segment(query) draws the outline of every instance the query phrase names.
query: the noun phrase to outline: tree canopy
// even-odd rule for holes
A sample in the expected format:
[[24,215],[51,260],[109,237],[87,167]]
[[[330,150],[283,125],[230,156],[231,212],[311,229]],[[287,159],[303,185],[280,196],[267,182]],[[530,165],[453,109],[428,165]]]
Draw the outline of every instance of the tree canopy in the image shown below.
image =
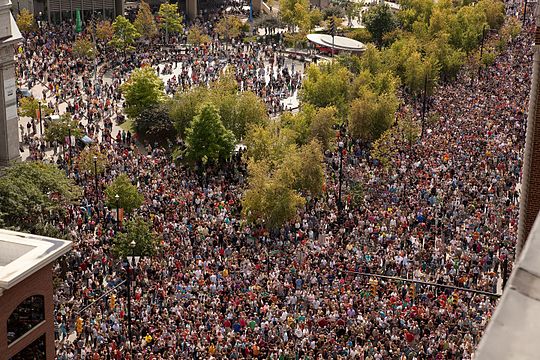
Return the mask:
[[97,173],[103,173],[108,163],[107,157],[105,153],[101,151],[98,145],[89,146],[82,150],[79,154],[77,158],[77,164],[80,170],[80,171],[92,174],[97,170]]
[[[112,250],[115,255],[120,258],[125,258],[132,255],[135,256],[139,256],[150,257],[155,255],[159,246],[158,234],[153,231],[151,223],[138,216],[127,221],[124,227],[123,231],[117,233],[116,237],[115,237]],[[134,242],[135,246],[130,245]]]
[[143,37],[147,39],[151,39],[155,37],[158,32],[156,23],[153,15],[147,2],[141,1],[139,5],[139,9],[135,20],[133,25],[136,29],[141,35]]
[[242,24],[241,20],[237,16],[231,15],[224,15],[218,22],[215,26],[216,33],[226,41],[230,41],[230,40],[239,36],[241,32]]
[[379,47],[383,45],[384,36],[388,33],[396,29],[397,25],[397,21],[394,15],[390,9],[386,4],[377,4],[369,9],[363,17],[363,21],[366,27],[371,34],[374,41]]
[[60,170],[55,165],[39,162],[21,162],[4,169],[0,177],[0,220],[5,226],[20,230],[47,235],[43,230],[47,228],[44,224],[57,220],[62,216],[67,205],[75,203],[82,193],[80,188]]
[[55,141],[60,144],[69,144],[69,141],[65,141],[68,137],[71,132],[71,136],[77,138],[82,136],[83,132],[79,127],[79,123],[77,120],[73,120],[70,113],[66,113],[61,115],[59,120],[54,121],[50,121],[45,129],[44,136],[45,140],[51,142]]
[[97,55],[97,50],[93,42],[87,37],[80,36],[82,37],[77,38],[73,44],[72,50],[73,54],[77,57],[90,59],[94,59]]
[[176,130],[170,116],[170,111],[166,104],[159,104],[157,105],[152,105],[143,109],[139,115],[134,120],[134,128],[141,138],[151,143],[157,142],[162,143],[168,140],[173,141],[176,136]]
[[233,132],[225,128],[221,120],[217,107],[210,103],[204,103],[197,114],[193,119],[190,126],[186,131],[186,158],[193,163],[205,165],[209,163],[214,164],[226,159],[232,154],[235,144],[235,138]]
[[350,95],[350,85],[353,79],[353,75],[344,67],[337,63],[326,63],[328,64],[310,65],[306,71],[306,76],[303,82],[299,95],[301,100],[317,107],[323,107],[334,106],[339,112],[341,116],[347,113],[348,103]]
[[200,25],[194,25],[192,26],[191,26],[188,32],[187,38],[187,42],[190,44],[195,45],[205,44],[211,42],[211,39],[209,35],[205,33]]
[[102,41],[109,42],[112,38],[114,34],[114,30],[112,25],[110,21],[108,20],[103,20],[96,24],[96,38]]
[[128,176],[124,174],[119,174],[105,190],[106,203],[111,209],[115,209],[117,205],[116,195],[118,195],[118,203],[119,207],[129,214],[135,209],[140,207],[144,200],[143,195],[138,191],[137,187],[132,184]]
[[266,105],[257,95],[249,91],[243,92],[238,92],[237,82],[234,76],[234,70],[230,70],[220,76],[219,80],[211,84],[210,88],[204,87],[195,87],[187,91],[176,94],[171,102],[168,104],[170,111],[171,118],[174,123],[178,133],[182,136],[203,103],[208,102],[212,103],[217,108],[223,124],[227,129],[232,131],[238,141],[244,138],[248,129],[251,125],[264,123],[268,117]]
[[164,83],[151,66],[145,66],[133,71],[129,79],[121,86],[121,90],[124,96],[126,103],[124,110],[130,118],[135,119],[140,115],[143,110],[160,103],[164,98]]
[[111,39],[109,43],[113,46],[125,53],[126,51],[130,51],[134,49],[133,45],[136,39],[138,39],[141,35],[137,30],[133,24],[125,17],[120,15],[114,21],[112,25],[113,30],[113,34]]
[[160,7],[158,12],[159,22],[161,29],[165,30],[167,38],[166,37],[166,42],[169,42],[168,36],[172,33],[178,33],[183,30],[183,26],[182,21],[183,19],[178,10],[178,4],[162,3]]
[[36,25],[34,16],[28,9],[24,8],[23,8],[17,16],[16,18],[16,22],[18,27],[23,33],[27,33],[31,31],[35,28]]
[[36,120],[39,116],[39,111],[41,107],[41,114],[42,118],[53,113],[54,111],[53,109],[49,108],[45,102],[41,103],[39,100],[32,97],[24,97],[20,99],[18,108],[18,112],[19,116],[29,117]]

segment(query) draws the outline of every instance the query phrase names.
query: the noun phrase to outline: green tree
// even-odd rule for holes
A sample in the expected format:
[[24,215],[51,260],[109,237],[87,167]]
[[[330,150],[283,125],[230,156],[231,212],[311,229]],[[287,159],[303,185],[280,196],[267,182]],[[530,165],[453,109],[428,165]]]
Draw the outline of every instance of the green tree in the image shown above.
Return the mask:
[[77,158],[77,163],[80,170],[85,173],[94,174],[97,169],[97,173],[103,173],[108,163],[108,159],[106,153],[101,151],[98,145],[96,145],[87,147],[80,152]]
[[151,66],[145,66],[133,71],[129,79],[121,86],[121,90],[124,96],[126,105],[124,109],[126,113],[130,118],[135,119],[141,114],[143,110],[162,102],[164,98],[164,83]]
[[196,45],[206,44],[212,41],[210,38],[203,30],[200,25],[194,25],[192,26],[191,26],[188,32],[187,39],[188,44]]
[[337,115],[337,109],[334,107],[326,107],[318,109],[310,125],[310,130],[312,138],[317,140],[321,145],[323,150],[329,149],[331,145],[332,140],[335,138],[336,134],[334,127],[338,122]]
[[481,9],[484,13],[488,24],[491,29],[499,29],[503,25],[504,21],[504,17],[505,13],[504,4],[501,0],[480,0],[476,6]]
[[124,57],[126,56],[126,52],[134,49],[133,45],[135,42],[141,35],[130,21],[123,16],[118,16],[114,21],[112,25],[113,30],[113,34],[112,38],[109,43],[113,46],[120,50],[124,53]]
[[365,28],[357,28],[353,29],[348,29],[346,36],[358,41],[359,41],[365,44],[372,42],[372,36],[370,32]]
[[445,33],[435,37],[429,42],[425,46],[426,57],[436,59],[440,67],[440,77],[443,81],[455,79],[459,71],[465,62],[466,58],[466,54],[461,50],[455,48],[448,43],[449,35]]
[[461,49],[468,54],[477,47],[481,39],[484,25],[487,25],[487,21],[485,13],[479,7],[473,6],[464,6],[459,9],[455,18],[450,28],[451,31],[450,36],[450,43],[456,47]]
[[324,181],[323,156],[321,147],[317,140],[313,140],[307,144],[292,152],[284,158],[281,166],[276,170],[275,177],[282,182],[290,186],[301,194],[309,194],[313,196],[317,196],[321,194]]
[[353,75],[344,67],[337,63],[325,63],[318,65],[310,65],[306,71],[306,76],[303,82],[300,92],[300,99],[317,107],[322,107],[335,106],[341,116],[347,113],[348,107],[348,102],[350,94],[350,85],[353,79]]
[[354,138],[358,138],[365,141],[375,141],[392,125],[398,105],[397,95],[384,93],[379,96],[372,91],[366,89],[361,97],[357,98],[351,103],[351,107],[349,119],[349,131]]
[[267,229],[276,230],[295,217],[299,208],[305,203],[305,199],[296,191],[290,188],[288,183],[283,182],[279,177],[270,177],[270,169],[267,163],[263,161],[257,162],[251,161],[248,166],[249,174],[249,187],[244,193],[242,200],[242,212],[246,216],[247,220],[253,223],[262,223]]
[[50,224],[55,218],[64,216],[64,212],[68,205],[74,205],[82,193],[79,187],[60,170],[55,165],[38,162],[22,162],[16,163],[5,169],[0,177],[0,223],[15,229],[45,235],[50,233],[44,231],[48,227],[44,224]]
[[280,166],[284,158],[296,150],[297,146],[296,143],[298,135],[292,130],[274,122],[271,122],[267,125],[257,125],[250,127],[245,142],[247,149],[247,154],[248,158],[254,161],[266,161],[272,170]]
[[[136,217],[127,221],[123,231],[116,234],[112,249],[114,254],[119,258],[125,258],[131,256],[141,256],[150,257],[155,255],[159,246],[159,239],[157,233],[154,232],[152,228],[152,224],[140,217]],[[132,246],[132,241],[136,245]]]
[[279,0],[279,13],[282,20],[285,23],[294,31],[296,27],[304,28],[308,28],[310,20],[309,17],[309,12],[310,6],[308,0]]
[[398,12],[397,16],[401,23],[403,27],[409,31],[412,31],[414,24],[417,23],[429,24],[430,19],[432,11],[434,5],[434,1],[430,0],[406,0],[401,3],[402,9]]
[[215,105],[206,102],[201,108],[199,112],[193,119],[190,127],[186,131],[186,156],[188,160],[198,164],[216,163],[229,157],[234,149],[235,144],[235,140],[233,132],[226,129],[221,120],[218,110]]
[[176,137],[176,130],[170,116],[169,108],[164,104],[157,105],[152,105],[143,109],[141,113],[134,119],[134,129],[142,138],[150,143],[158,142],[159,143],[163,143],[167,141],[174,141]]
[[408,35],[401,38],[392,43],[388,48],[381,52],[384,65],[391,70],[403,80],[405,77],[406,63],[413,53],[422,51],[419,42],[414,36]]
[[[350,72],[355,75],[358,75],[362,69],[362,60],[357,56],[350,54],[341,54],[336,57],[336,61],[342,66],[344,67]],[[365,56],[366,50],[362,56]]]
[[403,142],[405,142],[409,147],[419,139],[421,131],[421,128],[417,121],[410,114],[406,114],[406,115],[399,118],[397,125],[397,131]]
[[220,37],[224,39],[225,42],[229,42],[232,39],[236,38],[240,35],[241,31],[242,23],[240,19],[236,16],[232,15],[227,15],[222,17],[215,26],[215,31]]
[[[323,15],[321,11],[319,9],[315,8],[308,12],[307,19],[306,21],[301,24],[302,25],[301,29],[305,32],[310,32],[321,23],[323,19]],[[340,24],[341,22],[341,18],[340,20],[336,22],[336,24]]]
[[303,145],[309,142],[311,134],[310,133],[310,127],[314,117],[317,110],[312,104],[307,104],[301,108],[303,109],[294,115],[292,112],[286,112],[281,115],[280,120],[281,129],[278,131],[282,131],[285,129],[290,130],[290,134],[293,135],[294,142],[298,145]]
[[328,20],[332,18],[334,18],[336,22],[336,25],[340,23],[340,19],[344,18],[345,16],[345,10],[344,6],[341,6],[337,4],[331,4],[331,5],[325,8],[322,13],[323,17],[324,20]]
[[34,16],[28,9],[24,8],[23,8],[17,16],[16,21],[18,28],[24,33],[28,33],[33,30],[35,29],[35,25],[36,25]]
[[190,89],[184,92],[180,92],[176,93],[172,101],[168,103],[170,116],[178,133],[181,137],[185,137],[185,131],[190,125],[199,110],[201,105],[208,97],[208,88],[199,86]]
[[427,84],[427,91],[431,92],[438,78],[440,67],[436,59],[430,58],[422,59],[421,54],[415,51],[407,60],[404,65],[405,67],[405,72],[403,81],[413,95],[417,96],[421,94],[426,86]]
[[152,39],[156,36],[158,32],[156,23],[153,15],[147,2],[141,0],[139,7],[138,13],[136,18],[134,22],[134,26],[141,36],[147,39]]
[[382,166],[384,168],[388,169],[397,151],[394,140],[391,130],[385,130],[378,139],[374,141],[371,153],[371,157],[379,162]]
[[110,21],[108,20],[101,20],[96,26],[96,35],[97,39],[98,39],[105,42],[109,42],[112,38],[114,34],[114,30],[112,25]]
[[[264,103],[257,95],[249,91],[237,93],[229,97],[221,95],[221,97],[219,92],[214,94],[215,97],[219,97],[213,102],[218,106],[222,122],[227,129],[231,130],[237,139],[242,139],[245,137],[248,127],[255,124],[263,124],[268,118],[266,105]],[[224,104],[228,100],[233,100],[228,104]],[[226,110],[230,108],[230,112]]]
[[362,206],[364,202],[364,188],[363,184],[359,181],[355,181],[350,187],[349,193],[351,197],[352,205],[353,207],[357,208]]
[[77,120],[73,120],[70,113],[66,113],[61,115],[59,120],[54,121],[50,121],[47,126],[44,133],[44,137],[46,141],[51,142],[55,141],[60,144],[69,144],[66,140],[71,132],[72,137],[78,138],[82,136],[83,133],[79,127],[79,123]]
[[135,209],[139,208],[143,203],[144,199],[143,195],[138,191],[137,187],[132,184],[129,178],[126,174],[119,174],[105,190],[106,204],[112,209],[116,209],[117,203],[116,195],[118,195],[118,207],[124,209],[125,213],[130,213]]
[[88,37],[84,37],[80,36],[73,42],[72,52],[76,57],[81,58],[94,59],[97,55],[97,50],[95,45]]
[[392,32],[397,27],[397,23],[396,19],[394,15],[388,6],[384,4],[378,4],[378,5],[371,7],[363,17],[363,21],[366,27],[371,34],[374,41],[379,47],[383,45],[383,41],[385,34]]
[[24,97],[20,99],[18,108],[18,112],[19,116],[25,117],[29,117],[34,120],[38,119],[39,115],[39,110],[41,107],[41,112],[42,120],[46,116],[51,114],[55,111],[50,108],[44,103],[42,103],[36,99],[32,97]]
[[160,26],[165,31],[166,35],[166,43],[170,42],[169,41],[169,34],[174,33],[180,33],[183,29],[182,23],[183,19],[178,10],[178,4],[162,3],[160,6],[158,13]]

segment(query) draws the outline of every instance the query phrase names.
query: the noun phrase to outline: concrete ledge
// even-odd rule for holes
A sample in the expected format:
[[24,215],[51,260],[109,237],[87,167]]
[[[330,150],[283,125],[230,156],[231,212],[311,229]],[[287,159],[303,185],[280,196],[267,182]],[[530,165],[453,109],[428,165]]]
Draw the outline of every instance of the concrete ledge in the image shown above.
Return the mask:
[[515,266],[502,297],[478,347],[476,354],[476,360],[538,360],[540,352],[540,302],[540,217],[537,217],[520,257]]

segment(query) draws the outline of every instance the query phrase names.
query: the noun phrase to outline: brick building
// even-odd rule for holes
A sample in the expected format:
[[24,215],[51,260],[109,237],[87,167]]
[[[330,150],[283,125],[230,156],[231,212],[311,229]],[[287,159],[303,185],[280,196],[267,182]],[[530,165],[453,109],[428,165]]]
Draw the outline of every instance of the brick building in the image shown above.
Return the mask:
[[0,230],[0,359],[17,360],[36,359],[51,360],[55,359],[55,343],[53,311],[53,279],[52,270],[53,262],[70,250],[72,242],[29,234],[4,230]]

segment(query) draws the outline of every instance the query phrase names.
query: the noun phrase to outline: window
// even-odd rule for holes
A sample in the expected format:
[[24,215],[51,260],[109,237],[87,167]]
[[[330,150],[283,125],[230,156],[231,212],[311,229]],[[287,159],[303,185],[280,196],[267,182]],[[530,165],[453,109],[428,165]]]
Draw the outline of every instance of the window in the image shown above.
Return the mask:
[[22,350],[14,356],[9,359],[11,360],[46,360],[46,346],[45,335],[43,335],[37,339],[28,346]]
[[45,320],[44,303],[44,297],[40,295],[36,295],[28,298],[18,305],[16,309],[13,311],[8,319],[7,326],[7,331],[8,345],[15,341],[40,323]]
[[56,12],[51,12],[51,22],[54,24],[59,24],[61,21],[61,17],[60,12],[58,12],[54,11]]

